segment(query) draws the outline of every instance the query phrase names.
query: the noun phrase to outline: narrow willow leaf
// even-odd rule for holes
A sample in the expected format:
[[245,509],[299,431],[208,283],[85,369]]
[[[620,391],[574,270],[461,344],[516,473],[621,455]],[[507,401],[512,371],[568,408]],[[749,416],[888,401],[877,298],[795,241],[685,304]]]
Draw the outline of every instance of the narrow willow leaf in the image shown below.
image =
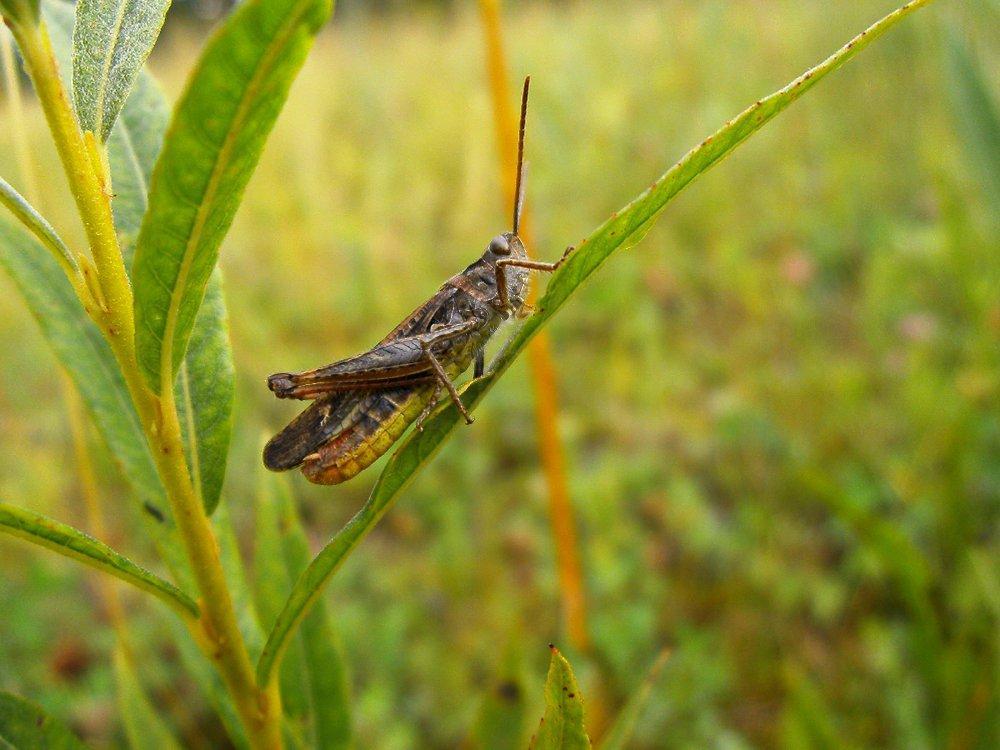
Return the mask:
[[263,640],[263,632],[254,607],[253,597],[247,578],[245,566],[233,525],[230,517],[227,503],[223,500],[219,506],[212,520],[216,538],[218,542],[221,563],[232,597],[234,608],[237,614],[237,624],[252,659],[256,658],[261,651]]
[[192,599],[174,586],[122,556],[103,543],[72,527],[39,514],[4,503],[0,503],[0,531],[32,542],[79,561],[118,578],[154,595],[184,616],[199,617],[198,605]]
[[[282,527],[281,509],[275,478],[263,475],[263,471],[257,493],[254,556],[254,592],[259,619],[265,629],[271,629],[280,611],[281,603],[294,582],[294,574],[289,572],[285,559],[283,535],[288,531]],[[291,643],[282,665],[279,682],[284,713],[300,733],[305,729],[310,709],[305,677],[306,667],[301,638],[297,636]]]
[[523,671],[523,652],[518,640],[512,638],[505,651],[499,665],[499,672],[491,682],[481,704],[473,731],[472,746],[478,750],[523,750],[527,734],[527,710]]
[[117,647],[113,655],[113,664],[119,713],[123,722],[126,736],[131,750],[179,750],[180,746],[164,721],[150,701],[138,678],[134,666],[121,647]]
[[77,262],[66,245],[46,219],[33,207],[6,181],[0,178],[0,203],[6,206],[23,225],[48,249],[52,252],[53,256],[67,274],[72,276],[79,273]]
[[6,20],[12,24],[30,23],[35,24],[39,18],[39,0],[0,0],[0,12]]
[[77,115],[83,130],[96,133],[102,143],[108,140],[116,119],[160,32],[170,0],[79,0],[76,7],[76,21],[73,36],[73,92]]
[[226,470],[232,427],[232,413],[235,391],[235,372],[229,335],[228,318],[222,291],[221,273],[216,269],[209,281],[204,302],[198,312],[188,350],[175,385],[175,396],[180,414],[185,450],[194,485],[198,488],[207,513],[212,515],[219,503]]
[[602,739],[599,745],[600,750],[627,750],[640,714],[647,704],[653,687],[670,655],[669,649],[664,649],[655,660],[642,682],[620,711],[613,723]]
[[552,654],[545,686],[545,711],[538,728],[529,745],[529,750],[584,750],[592,746],[584,727],[583,699],[572,670],[568,662],[555,647],[551,647]]
[[194,588],[180,539],[136,413],[112,352],[81,306],[64,274],[48,252],[19,227],[0,217],[0,265],[10,276],[59,361],[74,382],[105,444],[122,469],[123,475],[133,489],[148,533],[177,581],[185,588]]
[[[186,455],[194,485],[199,489],[207,513],[213,513],[218,503],[225,475],[232,428],[232,412],[235,390],[235,374],[220,270],[216,268],[209,280],[204,301],[196,319],[189,347],[175,384],[175,398],[180,414]],[[136,237],[147,203],[148,186],[167,125],[169,109],[161,89],[150,74],[142,72],[109,142],[109,156],[115,193],[114,210],[115,221],[121,240],[127,268],[132,264]]]
[[86,746],[63,724],[50,716],[40,707],[17,696],[4,692],[0,692],[0,742],[3,747],[11,747],[20,750],[24,748],[45,748],[45,750],[86,750]]
[[[933,0],[914,0],[871,26],[823,62],[790,83],[786,87],[754,104],[688,153],[649,188],[599,227],[550,278],[545,292],[532,315],[498,355],[485,376],[460,388],[466,408],[474,408],[532,339],[588,276],[615,252],[630,247],[643,237],[671,198],[724,157],[832,71],[836,69],[910,13]],[[363,507],[317,556],[298,580],[269,637],[258,666],[258,674],[267,677],[281,656],[285,643],[318,597],[320,590],[359,542],[369,533],[403,490],[459,424],[460,414],[452,404],[425,422],[423,431],[411,431],[387,464]]]
[[[209,282],[203,307],[196,320],[191,350],[185,358],[182,375],[175,384],[175,397],[184,434],[185,451],[194,484],[199,488],[206,511],[211,514],[217,505],[224,480],[232,428],[231,415],[235,389],[235,374],[220,272],[216,269]],[[169,115],[169,107],[161,88],[148,72],[142,71],[114,129],[108,145],[114,197],[113,206],[115,224],[119,235],[127,270],[132,266],[136,238],[147,204],[148,185],[160,150]],[[50,27],[53,45],[63,76],[69,76],[71,69],[70,49],[74,18],[72,6],[57,0],[45,2],[45,15]]]
[[170,110],[165,95],[156,80],[149,73],[142,71],[107,142],[114,197],[112,204],[115,222],[127,269],[131,269],[135,245],[142,219],[148,204],[148,191],[153,169],[160,150],[170,114]]
[[[319,601],[303,623],[301,630],[291,644],[281,670],[282,700],[289,705],[303,705],[312,730],[312,746],[335,749],[350,747],[352,740],[349,689],[345,659],[339,636],[333,627],[324,603]],[[279,613],[281,600],[299,574],[307,567],[311,557],[307,538],[291,497],[285,477],[269,474],[264,477],[258,503],[257,581],[264,589],[260,594],[263,620],[270,627]],[[280,581],[281,590],[275,590],[274,581]]]
[[81,307],[64,275],[49,253],[20,228],[0,218],[0,264],[13,280],[58,358],[73,379],[111,452],[121,464],[125,475],[142,500],[162,512],[166,507],[161,486],[136,414],[110,348]]
[[265,141],[316,34],[331,12],[331,0],[250,0],[238,7],[209,42],[177,107],[153,175],[149,206],[140,231],[134,271],[137,357],[149,384],[158,392],[171,383],[179,367],[222,240],[229,227]]
[[[76,384],[109,451],[119,463],[140,504],[146,529],[177,582],[183,587],[193,589],[194,584],[179,535],[136,413],[112,352],[76,299],[65,277],[34,241],[19,229],[0,220],[0,264],[11,276],[60,361]],[[63,80],[68,82],[71,72],[71,51],[74,16],[73,6],[60,0],[45,0],[41,6]],[[123,122],[156,112],[146,97],[132,97],[126,104]],[[157,151],[137,150],[140,165],[152,164]],[[144,91],[143,82],[150,79],[144,74],[136,91]]]
[[[302,642],[311,704],[311,722],[313,733],[313,746],[335,750],[352,747],[351,703],[347,664],[340,637],[334,628],[325,604],[319,600],[302,623],[299,636]],[[306,569],[311,559],[308,541],[291,498],[287,491],[282,496],[282,525],[285,530],[284,549],[286,564],[294,579]]]
[[948,48],[953,85],[949,87],[953,102],[954,115],[968,152],[970,165],[979,172],[980,179],[990,192],[994,205],[1000,205],[1000,109],[980,65],[956,29],[951,28],[948,35]]

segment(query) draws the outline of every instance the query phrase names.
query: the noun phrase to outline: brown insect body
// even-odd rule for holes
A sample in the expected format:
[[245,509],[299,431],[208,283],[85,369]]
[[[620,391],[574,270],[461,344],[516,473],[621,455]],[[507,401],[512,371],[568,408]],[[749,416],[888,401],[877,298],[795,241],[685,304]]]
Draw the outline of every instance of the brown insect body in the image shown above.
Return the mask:
[[311,399],[316,400],[266,445],[263,456],[266,467],[277,472],[301,466],[306,477],[315,483],[334,484],[348,480],[384,454],[414,420],[419,426],[445,390],[468,422],[472,422],[452,381],[475,361],[477,377],[482,371],[484,346],[505,319],[523,310],[529,270],[553,271],[563,262],[571,248],[555,264],[530,260],[517,234],[523,198],[523,140],[529,82],[526,78],[522,94],[517,169],[512,231],[496,236],[479,259],[445,283],[431,299],[416,310],[368,352],[302,373],[278,373],[269,377],[268,385],[278,398]]
[[500,258],[527,259],[522,241],[510,232],[493,239],[481,258],[444,284],[436,294],[368,352],[318,369],[296,374],[280,373],[269,377],[269,386],[279,398],[316,398],[315,402],[270,441],[264,449],[264,465],[275,472],[300,466],[309,481],[331,485],[351,478],[381,456],[436,398],[440,386],[418,340],[464,325],[468,328],[459,334],[430,344],[431,350],[442,365],[448,378],[453,379],[466,371],[505,318],[521,310],[529,271],[509,264],[503,269],[509,302],[505,309],[497,293],[497,262]]

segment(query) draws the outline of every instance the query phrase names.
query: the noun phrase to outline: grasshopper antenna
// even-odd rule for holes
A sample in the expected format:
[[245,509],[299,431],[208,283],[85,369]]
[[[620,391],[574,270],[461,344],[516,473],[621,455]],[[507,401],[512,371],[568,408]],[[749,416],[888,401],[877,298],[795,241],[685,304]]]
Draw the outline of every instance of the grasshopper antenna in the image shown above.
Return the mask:
[[520,118],[518,136],[517,165],[514,200],[512,233],[517,236],[519,228],[524,199],[524,167],[523,158],[525,129],[530,79],[528,75],[524,81],[521,100]]

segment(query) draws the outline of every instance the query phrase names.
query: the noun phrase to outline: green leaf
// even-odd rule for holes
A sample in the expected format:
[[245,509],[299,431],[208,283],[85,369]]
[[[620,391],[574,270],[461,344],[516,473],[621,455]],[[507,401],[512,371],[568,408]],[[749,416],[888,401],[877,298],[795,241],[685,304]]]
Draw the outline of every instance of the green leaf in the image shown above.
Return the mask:
[[[60,362],[72,378],[110,451],[120,463],[124,474],[141,500],[162,516],[167,507],[162,488],[135,411],[111,350],[78,301],[67,279],[49,253],[20,228],[0,218],[0,264],[12,278]],[[172,521],[165,519],[155,527],[165,531],[172,528]]]
[[[280,502],[276,495],[277,485],[273,478],[262,474],[257,494],[255,546],[254,551],[254,592],[259,619],[265,629],[270,629],[279,613],[281,603],[294,582],[295,574],[289,572],[284,553],[284,537],[288,530],[282,526],[282,510]],[[303,678],[306,673],[306,664],[301,639],[297,636],[290,645],[279,676],[282,705],[286,716],[305,727],[310,709],[308,692]]]
[[[186,455],[194,484],[200,491],[206,511],[211,515],[218,503],[225,475],[232,428],[231,416],[235,390],[235,374],[220,272],[216,269],[209,282],[203,306],[196,320],[190,350],[184,360],[183,372],[175,384],[175,398],[180,414]],[[161,88],[149,73],[142,71],[113,131],[108,146],[114,193],[113,209],[127,270],[132,266],[136,236],[147,205],[148,184],[161,146],[169,115],[169,108]],[[53,46],[65,77],[70,73],[70,42],[74,19],[72,6],[62,2],[50,1],[45,4],[46,17],[51,26]]]
[[255,611],[252,592],[248,583],[244,561],[230,516],[227,502],[221,502],[212,520],[215,534],[219,546],[220,560],[232,597],[234,609],[237,614],[237,623],[251,658],[255,658],[260,652],[263,640],[263,632]]
[[636,723],[641,713],[648,701],[654,685],[670,655],[669,649],[663,649],[655,660],[642,682],[621,710],[611,726],[602,739],[599,746],[601,750],[626,750],[634,732]]
[[69,276],[79,275],[79,268],[75,259],[66,245],[46,219],[39,214],[9,183],[0,178],[0,203],[6,206],[25,227],[47,248],[52,252],[55,259]]
[[[339,637],[332,625],[325,604],[320,600],[305,620],[284,661],[281,672],[282,702],[290,706],[303,706],[312,727],[313,741],[310,746],[335,749],[351,747],[350,698],[346,664]],[[258,500],[258,533],[255,559],[262,621],[270,627],[279,613],[279,604],[295,579],[308,566],[311,556],[307,538],[295,509],[285,478],[269,474],[264,477]]]
[[[147,530],[156,543],[159,552],[180,584],[187,586],[192,582],[179,536],[135,410],[110,348],[80,306],[62,273],[53,273],[54,265],[41,257],[20,232],[7,234],[14,246],[4,240],[4,225],[0,220],[0,264],[7,268],[60,360],[74,380],[111,454],[119,461],[142,506]],[[163,96],[150,75],[142,73],[109,145],[113,183],[117,191],[126,174],[150,174],[160,146],[167,109]],[[71,75],[72,32],[74,21],[73,5],[57,0],[45,0],[42,8],[62,77],[67,83]],[[115,223],[123,237],[135,232],[145,206],[144,194],[138,213],[120,209],[123,204],[115,203]],[[115,163],[115,143],[130,122],[134,126],[127,132],[135,160]],[[214,365],[221,374],[232,370],[228,334],[224,330],[226,362]],[[208,508],[214,492],[203,483],[202,490]],[[124,243],[126,261],[131,255],[130,243]],[[224,452],[218,469],[224,472]]]
[[0,13],[12,24],[17,24],[27,22],[36,25],[39,18],[39,0],[0,0]]
[[118,646],[113,653],[113,662],[119,711],[122,718],[129,747],[133,750],[179,750],[179,745],[170,730],[151,703],[137,676],[134,666],[122,648]]
[[[235,390],[235,374],[220,270],[216,269],[210,278],[203,303],[196,319],[190,345],[175,385],[175,398],[180,414],[186,456],[194,484],[199,490],[207,513],[213,513],[219,501],[224,480],[232,428],[232,412]],[[121,240],[127,269],[131,268],[137,234],[148,204],[148,188],[167,126],[169,108],[162,90],[151,75],[142,71],[109,140],[109,158],[115,195],[114,218]]]
[[[195,487],[199,488],[207,514],[213,513],[218,503],[224,480],[232,428],[232,412],[235,390],[235,374],[220,270],[216,268],[209,280],[204,302],[198,312],[190,344],[175,385],[175,400],[179,409],[187,460]],[[134,254],[134,241],[147,206],[148,186],[166,129],[169,109],[161,89],[152,76],[142,72],[109,141],[109,157],[115,194],[114,209],[115,222],[121,239],[127,268],[131,267]]]
[[176,579],[184,586],[190,586],[192,582],[175,522],[168,512],[168,504],[136,413],[114,357],[105,340],[84,311],[64,274],[51,256],[26,232],[0,217],[0,265],[10,276],[59,361],[73,381],[111,454],[122,468],[123,475],[132,487],[141,509],[147,532]]
[[1000,111],[981,67],[956,29],[950,28],[947,37],[950,69],[953,85],[948,89],[952,96],[955,120],[967,149],[970,164],[979,174],[980,180],[989,191],[994,205],[1000,207]]
[[[796,99],[911,12],[933,0],[916,0],[883,18],[828,58],[777,92],[755,103],[689,152],[648,189],[595,230],[550,278],[545,294],[536,305],[536,311],[496,357],[487,374],[460,389],[467,409],[475,407],[531,340],[588,276],[613,254],[639,242],[671,198],[702,173],[712,167]],[[258,674],[267,677],[281,657],[289,637],[318,598],[320,590],[359,542],[369,533],[416,474],[430,460],[459,423],[460,415],[452,404],[424,422],[423,431],[411,431],[387,463],[364,506],[324,548],[297,581],[270,635],[258,665]]]
[[38,706],[17,696],[4,692],[0,692],[0,743],[17,749],[42,748],[46,750],[86,750],[86,746],[64,725],[48,715]]
[[499,673],[491,682],[481,704],[473,731],[473,747],[479,750],[521,750],[525,745],[527,722],[526,694],[523,673],[523,651],[516,639],[512,638],[504,652],[499,665]]
[[77,115],[83,130],[96,133],[102,143],[107,141],[121,109],[160,32],[170,0],[78,0],[73,38],[73,92]]
[[583,699],[572,670],[568,662],[555,647],[550,647],[552,652],[545,688],[545,711],[537,731],[529,745],[529,750],[574,750],[591,748],[591,742],[585,730],[583,720]]
[[153,169],[160,150],[171,111],[165,96],[157,81],[148,73],[142,70],[107,143],[114,196],[113,203],[114,219],[122,247],[126,268],[131,269],[135,245],[142,219],[148,204],[148,191]]
[[331,0],[251,0],[238,8],[209,42],[177,107],[152,178],[149,208],[142,223],[134,268],[137,356],[148,382],[157,393],[172,382],[185,352],[188,340],[223,238],[230,225],[243,192],[292,83],[317,32],[331,11]]
[[185,451],[195,488],[199,488],[203,504],[208,514],[212,514],[218,505],[225,475],[232,428],[232,412],[235,390],[235,370],[233,362],[226,307],[223,299],[221,273],[216,269],[209,282],[204,301],[198,313],[188,350],[175,385],[175,396],[180,414]]
[[119,554],[103,543],[72,527],[39,514],[4,503],[0,503],[0,531],[32,542],[79,561],[118,578],[154,595],[183,616],[199,617],[199,609],[194,600],[172,585]]

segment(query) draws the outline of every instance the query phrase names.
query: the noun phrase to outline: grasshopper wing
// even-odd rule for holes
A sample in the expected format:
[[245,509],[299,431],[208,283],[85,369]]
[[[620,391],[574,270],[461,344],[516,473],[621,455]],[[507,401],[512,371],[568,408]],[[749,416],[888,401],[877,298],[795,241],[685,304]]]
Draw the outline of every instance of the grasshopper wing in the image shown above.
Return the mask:
[[277,373],[268,377],[268,387],[279,398],[311,399],[323,394],[357,390],[385,390],[429,382],[434,379],[434,372],[417,339],[412,337],[380,344],[365,353],[312,370],[296,373]]
[[264,449],[263,458],[265,466],[272,471],[281,471],[294,468],[302,463],[306,457],[317,450],[341,429],[346,416],[351,413],[361,394],[345,392],[329,394],[319,398],[269,441]]

